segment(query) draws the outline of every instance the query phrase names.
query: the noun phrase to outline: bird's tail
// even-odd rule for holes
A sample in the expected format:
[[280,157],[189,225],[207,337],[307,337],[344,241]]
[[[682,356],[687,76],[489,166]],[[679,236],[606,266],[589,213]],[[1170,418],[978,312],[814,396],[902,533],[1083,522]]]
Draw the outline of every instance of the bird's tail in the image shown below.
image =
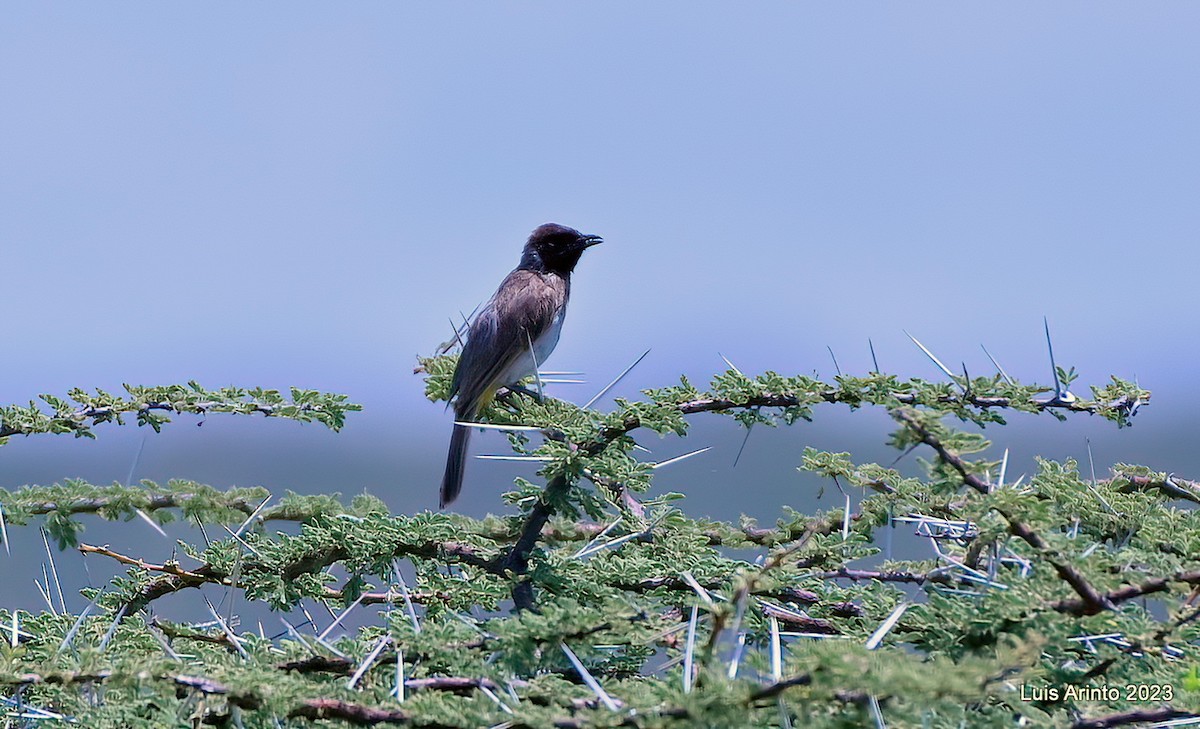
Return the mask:
[[461,490],[464,473],[467,448],[471,430],[468,426],[455,425],[451,437],[445,470],[440,492],[440,507],[444,508],[458,497]]

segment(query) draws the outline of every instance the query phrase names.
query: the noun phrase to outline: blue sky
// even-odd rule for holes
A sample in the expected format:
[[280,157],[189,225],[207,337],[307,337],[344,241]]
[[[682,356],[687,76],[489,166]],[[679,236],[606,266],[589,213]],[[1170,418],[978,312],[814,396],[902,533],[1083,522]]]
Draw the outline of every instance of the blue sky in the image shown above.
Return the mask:
[[[654,350],[619,393],[671,383],[684,371],[700,382],[722,367],[719,351],[745,371],[832,372],[827,345],[846,371],[865,372],[872,338],[883,368],[910,377],[938,374],[901,332],[907,328],[949,363],[987,373],[983,342],[1015,376],[1047,381],[1041,316],[1050,318],[1060,363],[1078,366],[1085,384],[1134,375],[1157,396],[1129,432],[1093,420],[1067,425],[1020,417],[1002,435],[1031,469],[1033,455],[1079,456],[1091,438],[1100,468],[1125,460],[1195,475],[1197,319],[1193,299],[1200,222],[1200,96],[1196,6],[1180,3],[834,4],[660,3],[424,5],[395,3],[5,4],[0,14],[0,215],[7,357],[0,398],[9,403],[68,388],[199,381],[207,385],[301,386],[348,393],[368,408],[336,437],[312,426],[215,418],[149,438],[134,478],[188,477],[215,483],[378,494],[397,510],[433,508],[451,416],[423,399],[413,360],[450,336],[448,320],[490,296],[533,226],[552,219],[607,238],[581,262],[561,343],[548,367],[586,371],[590,384],[557,391],[580,403],[649,346]],[[658,456],[712,444],[715,450],[664,476],[664,488],[688,491],[692,511],[729,517],[741,509],[773,519],[779,500],[804,501],[793,467],[809,443],[888,460],[885,419],[823,411],[815,424],[755,436],[737,473],[728,468],[742,437],[736,429],[701,418],[695,442],[651,444]],[[144,434],[131,428],[102,432],[98,442],[29,438],[3,448],[2,486],[83,476],[100,482],[125,479]],[[521,469],[472,462],[461,508],[475,514],[501,508],[499,493]],[[726,498],[730,481],[754,480],[743,501]],[[475,438],[475,452],[503,452],[504,440]]]

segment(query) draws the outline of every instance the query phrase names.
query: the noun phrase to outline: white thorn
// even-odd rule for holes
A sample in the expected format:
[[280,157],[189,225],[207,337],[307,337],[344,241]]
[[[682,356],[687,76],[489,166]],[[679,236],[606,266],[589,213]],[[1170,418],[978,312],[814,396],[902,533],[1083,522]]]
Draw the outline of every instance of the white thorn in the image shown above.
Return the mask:
[[651,350],[647,349],[630,365],[591,399],[583,405],[583,409],[588,409],[616,385],[649,354]]
[[905,330],[901,330],[935,363],[935,365],[940,369],[949,377],[954,381],[955,376],[934,354],[912,335]]
[[653,469],[657,469],[683,460],[710,450],[713,447],[709,446],[679,456],[656,463],[649,466]]
[[865,647],[869,650],[873,650],[877,649],[885,637],[893,628],[909,607],[909,603],[900,603],[875,631],[866,642]]

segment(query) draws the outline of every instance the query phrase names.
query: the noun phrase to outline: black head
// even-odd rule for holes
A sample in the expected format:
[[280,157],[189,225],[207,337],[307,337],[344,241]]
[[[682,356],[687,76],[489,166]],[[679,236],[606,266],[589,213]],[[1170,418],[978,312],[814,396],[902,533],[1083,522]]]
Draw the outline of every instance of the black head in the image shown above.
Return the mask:
[[585,249],[603,241],[599,236],[582,234],[577,230],[554,223],[546,223],[536,228],[530,236],[524,248],[520,268],[568,274],[573,271]]

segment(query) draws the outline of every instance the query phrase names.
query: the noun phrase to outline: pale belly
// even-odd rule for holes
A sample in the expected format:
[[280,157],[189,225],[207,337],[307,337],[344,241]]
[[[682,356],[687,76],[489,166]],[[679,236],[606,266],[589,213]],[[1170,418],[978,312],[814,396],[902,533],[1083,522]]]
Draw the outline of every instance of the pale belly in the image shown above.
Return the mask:
[[527,345],[521,355],[515,362],[506,369],[499,379],[499,383],[504,385],[513,384],[524,378],[533,376],[537,368],[543,365],[558,343],[565,314],[565,306],[556,315],[543,334],[532,342],[532,353]]

